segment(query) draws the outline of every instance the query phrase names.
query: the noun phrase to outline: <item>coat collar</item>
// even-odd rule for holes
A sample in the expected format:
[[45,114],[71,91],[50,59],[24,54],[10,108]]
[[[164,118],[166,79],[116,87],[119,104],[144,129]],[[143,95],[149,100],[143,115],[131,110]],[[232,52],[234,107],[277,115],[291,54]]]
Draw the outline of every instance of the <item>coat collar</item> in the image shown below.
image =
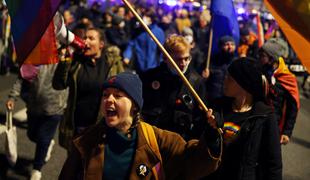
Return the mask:
[[[105,137],[106,139],[107,127],[103,123],[99,123],[89,128],[79,137],[73,141],[74,144],[80,153],[82,159],[87,160],[83,162],[96,163],[101,162],[98,168],[103,170],[104,153]],[[149,171],[159,163],[161,162],[147,142],[142,130],[141,124],[138,124],[137,129],[137,145],[133,162],[131,168],[130,173],[130,177],[136,179],[142,178],[138,175],[138,170],[141,165],[145,166]],[[89,164],[83,167],[91,166]],[[86,171],[87,174],[87,168]]]

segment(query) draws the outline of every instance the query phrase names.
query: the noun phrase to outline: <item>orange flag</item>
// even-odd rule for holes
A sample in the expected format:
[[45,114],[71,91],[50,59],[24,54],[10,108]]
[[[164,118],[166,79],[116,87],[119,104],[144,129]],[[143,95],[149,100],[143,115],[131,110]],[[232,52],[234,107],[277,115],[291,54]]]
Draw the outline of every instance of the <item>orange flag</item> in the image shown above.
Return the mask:
[[261,22],[260,13],[257,13],[256,17],[255,18],[256,20],[257,30],[258,46],[261,47],[262,47],[262,46],[264,43],[264,34],[263,27]]
[[57,50],[56,45],[56,41],[54,29],[54,25],[53,20],[49,25],[45,32],[38,43],[28,56],[24,62],[24,64],[40,65],[41,64],[54,64],[58,62]]
[[275,18],[277,22],[286,36],[289,42],[304,66],[310,71],[310,9],[309,11],[310,0],[263,0],[266,6]]

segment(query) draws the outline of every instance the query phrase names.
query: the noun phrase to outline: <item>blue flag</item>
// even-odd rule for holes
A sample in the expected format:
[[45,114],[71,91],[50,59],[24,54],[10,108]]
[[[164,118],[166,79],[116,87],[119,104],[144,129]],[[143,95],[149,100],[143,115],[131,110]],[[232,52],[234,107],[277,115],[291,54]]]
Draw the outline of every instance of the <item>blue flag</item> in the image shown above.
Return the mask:
[[211,27],[213,30],[212,50],[212,54],[217,53],[219,50],[218,45],[219,39],[223,36],[227,35],[232,36],[235,40],[236,46],[238,46],[239,40],[239,27],[237,19],[237,14],[236,14],[232,0],[212,0],[210,9],[212,17],[212,22]]

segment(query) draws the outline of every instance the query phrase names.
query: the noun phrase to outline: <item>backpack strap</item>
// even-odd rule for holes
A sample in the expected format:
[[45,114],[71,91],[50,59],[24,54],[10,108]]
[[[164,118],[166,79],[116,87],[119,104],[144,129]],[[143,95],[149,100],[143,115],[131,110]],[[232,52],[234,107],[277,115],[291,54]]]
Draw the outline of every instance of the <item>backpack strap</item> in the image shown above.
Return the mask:
[[160,180],[164,179],[163,177],[164,174],[162,170],[162,160],[160,152],[157,141],[154,131],[153,127],[150,125],[144,122],[140,122],[144,136],[145,136],[147,142],[150,146],[156,155],[159,159],[160,161],[156,166],[152,168],[152,172],[154,175],[156,180]]

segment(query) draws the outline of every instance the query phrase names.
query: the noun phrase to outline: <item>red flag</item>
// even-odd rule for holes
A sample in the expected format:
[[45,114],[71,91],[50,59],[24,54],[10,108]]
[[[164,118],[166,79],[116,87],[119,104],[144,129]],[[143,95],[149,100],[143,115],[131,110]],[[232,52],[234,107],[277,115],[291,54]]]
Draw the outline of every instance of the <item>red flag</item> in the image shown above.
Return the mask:
[[301,0],[297,1],[289,0],[263,0],[266,6],[275,18],[277,22],[286,36],[289,42],[295,51],[297,55],[301,61],[303,65],[310,69],[310,50],[309,52],[310,46],[310,13],[308,8],[309,0]]

